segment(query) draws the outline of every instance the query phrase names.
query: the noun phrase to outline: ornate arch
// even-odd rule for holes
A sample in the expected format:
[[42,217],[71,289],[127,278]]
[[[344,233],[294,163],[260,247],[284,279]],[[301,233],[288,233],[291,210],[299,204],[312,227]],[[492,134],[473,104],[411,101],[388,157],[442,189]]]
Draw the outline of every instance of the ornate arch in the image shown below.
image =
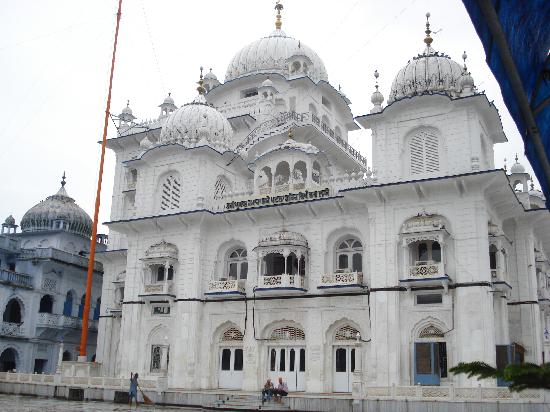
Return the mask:
[[182,180],[180,173],[175,170],[169,170],[159,176],[156,187],[156,196],[157,210],[164,212],[176,211],[180,209],[181,203],[181,199],[183,195]]
[[170,329],[166,325],[162,324],[158,324],[151,329],[148,335],[147,340],[148,344],[157,343],[164,343],[169,344],[171,338]]
[[[234,342],[239,339],[235,339],[229,340],[229,337],[237,338],[240,333],[241,343],[244,338],[244,334],[240,331],[243,330],[235,323],[231,321],[227,320],[217,326],[214,330],[212,334],[212,344],[219,344],[222,342],[227,342],[231,341]],[[226,334],[225,339],[223,338]]]
[[449,330],[449,329],[445,322],[441,321],[441,320],[431,316],[430,316],[421,320],[414,325],[411,332],[411,341],[415,341],[419,339],[425,340],[436,339],[440,340],[445,338],[445,331]]
[[304,328],[301,324],[295,321],[291,320],[280,320],[271,323],[264,328],[263,337],[270,340],[281,340],[280,337],[284,337],[288,336],[290,338],[287,340],[305,340],[306,337]]
[[[362,339],[364,339],[364,335],[360,326],[354,321],[346,317],[337,320],[332,323],[327,329],[325,335],[326,343],[336,343],[340,342],[345,341],[357,340],[356,334],[358,331]],[[353,330],[353,336],[351,336],[351,339],[337,339],[339,332],[343,333]],[[345,331],[340,331],[345,328]]]
[[20,295],[16,293],[12,293],[12,295],[8,296],[3,303],[1,307],[1,312],[2,317],[4,313],[7,307],[7,306],[11,300],[16,300],[19,305],[21,314],[21,322],[24,322],[24,320],[26,313],[26,306],[23,299]]

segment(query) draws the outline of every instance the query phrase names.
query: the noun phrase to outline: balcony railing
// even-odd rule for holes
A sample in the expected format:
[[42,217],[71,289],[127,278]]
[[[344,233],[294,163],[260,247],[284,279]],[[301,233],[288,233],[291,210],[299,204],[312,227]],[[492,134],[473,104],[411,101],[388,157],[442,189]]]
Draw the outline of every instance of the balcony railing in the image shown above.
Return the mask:
[[433,262],[419,261],[415,266],[409,266],[408,271],[409,277],[414,279],[415,278],[421,279],[426,278],[436,278],[445,276],[442,262]]
[[16,337],[24,335],[23,334],[23,330],[21,326],[23,324],[19,323],[5,322],[1,322],[0,325],[0,335],[3,336],[12,336]]
[[322,275],[320,284],[320,288],[340,287],[353,286],[363,285],[363,272],[344,272],[342,273],[338,273],[326,274]]
[[213,280],[209,281],[207,294],[233,294],[231,293],[240,294],[245,294],[245,280],[240,280],[232,279],[230,280]]
[[167,282],[156,283],[144,284],[144,293],[141,295],[166,295],[173,294],[173,281],[165,281]]
[[[53,248],[36,248],[34,249],[23,249],[21,253],[21,259],[36,260],[54,260],[58,261],[83,268],[88,268],[88,258]],[[101,263],[96,261],[94,264],[94,270],[97,272],[103,272],[103,267]]]
[[259,276],[258,288],[265,289],[274,289],[278,288],[285,289],[305,289],[305,277],[298,275],[282,274],[280,275],[269,275]]
[[2,269],[0,271],[0,282],[3,283],[18,287],[33,288],[33,280],[31,276],[11,271]]
[[[37,326],[45,328],[63,328],[82,329],[82,319],[76,317],[72,317],[60,314],[43,313],[39,313],[37,319]],[[95,320],[89,319],[88,324],[88,328],[93,331],[97,331],[97,326],[98,322]]]

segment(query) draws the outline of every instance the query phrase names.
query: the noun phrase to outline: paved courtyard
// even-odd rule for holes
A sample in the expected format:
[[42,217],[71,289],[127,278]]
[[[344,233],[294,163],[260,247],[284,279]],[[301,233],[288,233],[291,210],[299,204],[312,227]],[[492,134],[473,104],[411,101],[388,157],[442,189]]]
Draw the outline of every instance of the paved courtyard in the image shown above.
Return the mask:
[[[0,410],[3,412],[67,412],[103,412],[136,410],[135,404],[131,409],[125,405],[116,404],[104,402],[78,402],[50,399],[52,398],[43,398],[0,394]],[[198,412],[199,410],[195,409],[146,406],[140,404],[137,410],[150,412],[159,411],[174,410]]]

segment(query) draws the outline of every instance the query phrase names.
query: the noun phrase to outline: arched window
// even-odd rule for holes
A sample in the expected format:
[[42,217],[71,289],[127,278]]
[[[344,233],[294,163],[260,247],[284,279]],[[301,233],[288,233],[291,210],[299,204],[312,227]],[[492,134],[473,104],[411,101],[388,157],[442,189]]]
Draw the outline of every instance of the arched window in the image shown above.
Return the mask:
[[174,210],[179,209],[180,204],[181,188],[181,183],[178,177],[173,174],[169,174],[164,180],[161,185],[160,192],[160,210]]
[[17,354],[15,350],[11,348],[6,348],[0,356],[0,372],[6,372],[10,371],[17,370]]
[[336,253],[336,272],[362,272],[362,258],[363,248],[361,242],[354,238],[349,238],[343,240],[337,244]]
[[96,300],[96,304],[94,309],[93,320],[99,320],[100,314],[101,303],[101,299],[100,297]]
[[227,261],[227,278],[235,280],[243,279],[247,279],[248,268],[247,253],[246,249],[239,248],[232,251],[229,255]]
[[429,173],[439,171],[439,166],[440,162],[439,157],[439,139],[434,129],[424,129],[417,132],[409,141],[410,159],[410,171],[411,175]]
[[64,316],[72,316],[72,311],[74,299],[74,294],[70,291],[68,291],[65,299],[63,313]]
[[293,177],[294,189],[301,189],[305,187],[305,183],[307,175],[307,167],[304,161],[299,161],[295,163],[293,171]]
[[319,163],[316,161],[313,162],[312,173],[312,179],[314,183],[320,184],[321,178],[321,169]]
[[271,170],[268,166],[264,166],[258,174],[256,178],[256,185],[260,191],[260,193],[267,193],[271,190],[272,184],[272,174]]
[[53,299],[51,295],[45,295],[41,298],[39,306],[39,313],[53,313]]
[[411,262],[415,265],[424,265],[434,263],[441,263],[441,247],[438,241],[427,240],[414,243],[411,245],[413,253],[412,252],[413,262]]
[[414,383],[425,385],[439,385],[441,378],[446,378],[448,374],[447,369],[448,360],[447,355],[447,348],[443,332],[437,326],[429,325],[421,329],[414,344]]
[[356,341],[359,337],[360,339],[360,334],[358,330],[355,328],[349,325],[345,325],[345,326],[340,327],[337,331],[335,335],[335,340],[338,341]]
[[3,321],[11,323],[18,323],[18,324],[22,323],[22,312],[20,304],[18,300],[13,298],[8,301],[3,314]]
[[290,170],[289,164],[285,161],[282,161],[277,165],[274,180],[276,188],[279,187],[281,191],[283,189],[289,184]]
[[166,278],[169,281],[173,280],[174,272],[174,268],[171,264],[166,271],[165,265],[161,264],[154,264],[150,266],[152,275],[152,283],[164,282]]
[[72,357],[70,352],[66,350],[66,351],[63,352],[62,357],[62,361],[71,361],[71,359]]
[[85,299],[86,295],[84,293],[81,298],[81,301],[78,310],[78,318],[81,319],[83,318],[84,307],[85,303]]
[[226,342],[243,341],[244,337],[240,330],[234,327],[232,327],[228,329],[220,336],[220,342]]

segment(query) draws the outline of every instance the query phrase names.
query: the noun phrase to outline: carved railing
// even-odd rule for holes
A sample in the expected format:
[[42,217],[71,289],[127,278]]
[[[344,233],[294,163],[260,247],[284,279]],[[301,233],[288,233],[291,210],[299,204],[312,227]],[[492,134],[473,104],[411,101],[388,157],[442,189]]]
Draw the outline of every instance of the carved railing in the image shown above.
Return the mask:
[[344,273],[338,273],[326,274],[322,275],[320,286],[335,286],[358,285],[363,285],[363,272],[346,272]]
[[171,294],[173,289],[173,285],[171,280],[166,282],[158,283],[145,284],[144,287],[144,294]]
[[305,277],[298,275],[283,274],[281,275],[269,275],[259,276],[259,280],[258,285],[259,288],[286,288],[290,287],[297,288],[305,288]]
[[3,336],[22,336],[23,334],[23,330],[21,326],[22,325],[21,323],[5,322],[1,322],[0,325],[0,335]]
[[418,264],[413,266],[409,266],[408,273],[411,278],[432,278],[441,277],[445,275],[443,268],[443,264],[439,262],[417,262]]
[[245,293],[245,282],[242,280],[230,279],[232,280],[213,280],[209,281],[208,286],[208,292],[211,293],[230,293],[228,292]]
[[[77,255],[54,248],[38,248],[34,249],[22,249],[20,259],[41,260],[55,260],[84,268],[88,268],[88,258]],[[103,272],[103,267],[101,263],[96,261],[94,264],[94,271]]]
[[[77,317],[73,317],[60,314],[43,313],[39,313],[37,319],[37,327],[54,328],[61,328],[82,329],[82,319]],[[98,326],[98,321],[89,318],[88,325],[89,330],[96,331]]]
[[249,133],[245,139],[236,147],[235,151],[239,152],[243,150],[247,150],[253,145],[260,141],[265,136],[275,131],[275,129],[285,126],[280,132],[282,133],[294,125],[301,126],[305,126],[310,125],[315,127],[326,136],[340,147],[347,153],[361,163],[366,168],[367,162],[366,158],[344,140],[332,129],[326,124],[321,121],[315,114],[307,112],[299,113],[293,111],[282,113],[277,117],[262,123]]
[[31,276],[11,271],[3,269],[0,269],[0,282],[3,283],[18,287],[31,288],[33,287],[33,279]]

